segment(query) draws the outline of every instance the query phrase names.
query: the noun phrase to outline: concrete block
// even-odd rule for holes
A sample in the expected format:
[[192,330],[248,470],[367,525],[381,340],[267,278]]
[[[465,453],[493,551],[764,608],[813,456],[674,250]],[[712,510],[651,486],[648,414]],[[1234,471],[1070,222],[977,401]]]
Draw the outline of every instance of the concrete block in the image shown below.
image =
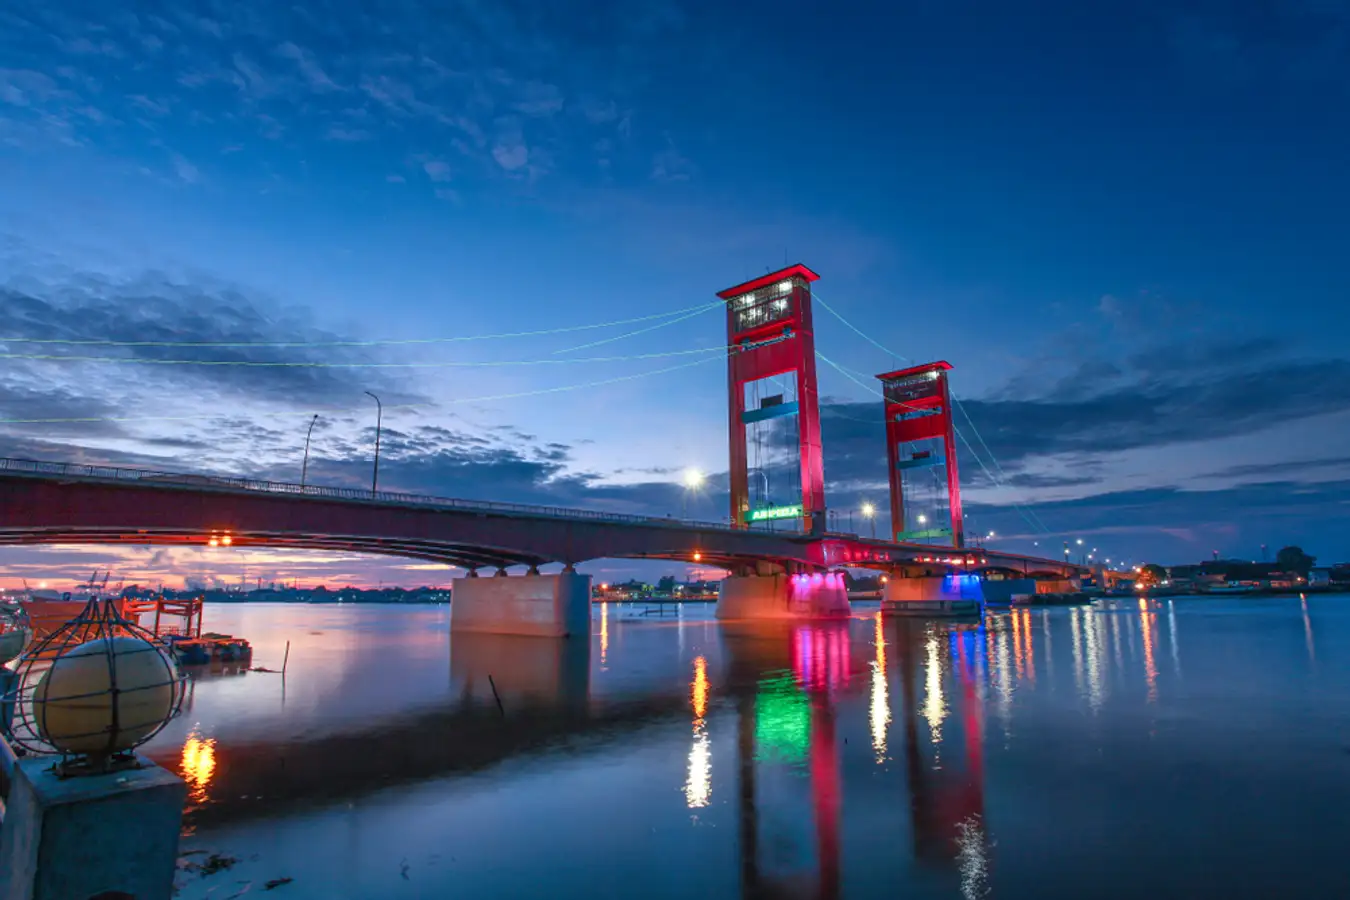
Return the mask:
[[591,626],[591,577],[570,571],[555,575],[528,575],[487,578],[460,578],[453,582],[451,605],[451,631],[554,637],[589,637]]
[[1003,580],[984,580],[981,586],[985,602],[990,605],[1003,606],[1011,605],[1014,597],[1018,595],[1035,594],[1037,590],[1037,583],[1035,579],[1005,579]]
[[0,832],[0,897],[4,900],[85,900],[104,893],[123,894],[142,900],[167,900],[172,894],[186,787],[180,778],[141,758],[142,767],[105,775],[59,778],[54,771],[52,757],[20,759],[14,769],[4,822]]
[[721,619],[799,619],[848,617],[851,610],[842,576],[822,573],[787,576],[783,574],[728,576],[720,585],[716,616]]
[[892,577],[886,583],[883,598],[883,609],[910,602],[964,601],[984,603],[983,581],[976,575],[948,575],[931,577]]

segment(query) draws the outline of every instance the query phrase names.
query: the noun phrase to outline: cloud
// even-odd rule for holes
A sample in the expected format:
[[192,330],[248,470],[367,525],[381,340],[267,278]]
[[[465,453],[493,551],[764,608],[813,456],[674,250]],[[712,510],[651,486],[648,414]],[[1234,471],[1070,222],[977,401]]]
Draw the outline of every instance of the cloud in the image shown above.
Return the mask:
[[544,117],[553,115],[561,111],[564,105],[563,93],[557,86],[537,81],[528,81],[519,86],[517,98],[512,104],[512,108],[526,116],[535,117]]
[[498,139],[492,149],[492,155],[494,159],[501,168],[509,172],[514,172],[526,166],[530,160],[530,151],[523,139],[517,135],[508,135]]
[[351,128],[339,125],[332,125],[325,134],[325,139],[338,142],[360,142],[367,141],[373,138],[373,134],[367,130]]
[[689,181],[696,173],[696,168],[690,160],[679,152],[671,138],[667,134],[666,139],[666,147],[655,155],[650,176],[652,180],[662,182]]
[[[309,343],[342,340],[343,336],[315,327],[303,313],[281,310],[269,301],[251,296],[237,287],[204,279],[182,280],[151,272],[131,279],[117,279],[88,272],[55,277],[16,279],[0,286],[0,336],[47,340],[140,342],[138,346],[66,345],[13,343],[5,346],[8,353],[107,357],[116,360],[159,360],[188,359],[206,362],[333,362],[338,351]],[[58,392],[62,386],[79,385],[97,397],[96,386],[131,385],[134,394],[158,387],[177,391],[205,391],[204,396],[232,395],[294,408],[295,403],[349,402],[367,389],[387,391],[391,397],[418,397],[378,372],[301,365],[279,368],[246,366],[111,364],[9,359],[0,385],[14,385],[19,365]],[[375,361],[360,347],[343,347],[340,360],[355,362]],[[190,346],[190,344],[232,341],[240,346]],[[271,341],[297,342],[297,346],[269,347]]]
[[26,107],[45,102],[70,97],[70,93],[60,88],[50,76],[38,71],[14,69],[0,69],[0,101],[15,106]]
[[176,175],[182,183],[191,184],[196,184],[199,180],[200,174],[198,169],[193,164],[180,154],[176,153],[172,153],[170,158]]
[[431,181],[439,183],[449,182],[451,179],[451,171],[450,167],[446,162],[436,159],[432,159],[423,162],[422,165],[423,170]]
[[339,91],[344,89],[333,81],[319,64],[312,53],[289,41],[277,46],[276,54],[293,62],[310,88],[319,92]]

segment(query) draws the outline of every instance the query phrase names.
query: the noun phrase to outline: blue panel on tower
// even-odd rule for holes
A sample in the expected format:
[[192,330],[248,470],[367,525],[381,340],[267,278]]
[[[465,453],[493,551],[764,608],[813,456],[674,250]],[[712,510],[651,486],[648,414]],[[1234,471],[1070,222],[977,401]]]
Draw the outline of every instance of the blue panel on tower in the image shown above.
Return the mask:
[[794,415],[798,414],[798,405],[796,401],[767,406],[756,410],[747,410],[743,415],[743,422],[747,423],[761,421],[784,416]]
[[897,461],[896,465],[897,469],[914,469],[940,465],[945,464],[945,458],[940,456],[931,456],[915,459],[902,459]]

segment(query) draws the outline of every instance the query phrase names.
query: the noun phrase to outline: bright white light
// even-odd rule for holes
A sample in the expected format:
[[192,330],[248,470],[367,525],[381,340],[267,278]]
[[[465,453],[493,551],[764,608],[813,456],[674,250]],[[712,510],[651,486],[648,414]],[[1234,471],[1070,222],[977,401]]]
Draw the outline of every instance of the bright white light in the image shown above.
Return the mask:
[[687,807],[691,809],[703,808],[709,805],[711,790],[711,753],[710,742],[705,727],[701,724],[695,731],[688,761],[688,772],[685,789]]
[[1076,545],[1082,546],[1084,542],[1083,541],[1082,539],[1077,539],[1076,543],[1078,544]]
[[45,589],[48,587],[48,583],[46,581],[42,581],[40,582],[39,583],[39,589]]
[[791,291],[793,286],[791,280],[787,280],[779,283],[778,288],[779,291],[786,292]]
[[701,471],[691,468],[684,473],[684,485],[691,490],[699,488],[703,484],[705,477]]
[[927,518],[925,514],[920,514],[917,518],[918,524],[924,524],[927,522]]
[[870,518],[874,516],[876,511],[874,505],[869,502],[862,503],[861,512],[864,517]]

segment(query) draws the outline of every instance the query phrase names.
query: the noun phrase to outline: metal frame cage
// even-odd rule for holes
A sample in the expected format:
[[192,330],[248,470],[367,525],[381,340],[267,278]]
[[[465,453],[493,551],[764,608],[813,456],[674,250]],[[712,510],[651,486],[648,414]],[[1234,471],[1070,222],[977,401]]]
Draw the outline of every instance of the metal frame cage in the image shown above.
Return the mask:
[[[171,648],[149,631],[125,616],[112,598],[93,597],[78,616],[42,638],[35,640],[18,660],[13,686],[3,701],[11,707],[12,717],[6,737],[22,753],[62,756],[58,770],[67,775],[137,766],[134,750],[156,736],[182,709],[186,676],[180,672]],[[76,753],[61,749],[48,739],[42,726],[47,705],[65,704],[106,695],[112,696],[107,724],[91,732],[59,735],[62,742],[107,736],[105,748]],[[75,649],[97,641],[105,642],[98,650],[108,663],[108,688],[87,693],[50,696],[50,690],[40,690],[44,677]],[[168,686],[172,696],[167,714],[156,715],[154,720],[124,722],[125,695],[158,690]],[[145,653],[154,653],[163,666],[163,676],[133,687],[118,687],[118,658]],[[142,731],[128,747],[118,747],[118,736],[126,731]],[[129,647],[118,638],[132,638],[139,642]]]

